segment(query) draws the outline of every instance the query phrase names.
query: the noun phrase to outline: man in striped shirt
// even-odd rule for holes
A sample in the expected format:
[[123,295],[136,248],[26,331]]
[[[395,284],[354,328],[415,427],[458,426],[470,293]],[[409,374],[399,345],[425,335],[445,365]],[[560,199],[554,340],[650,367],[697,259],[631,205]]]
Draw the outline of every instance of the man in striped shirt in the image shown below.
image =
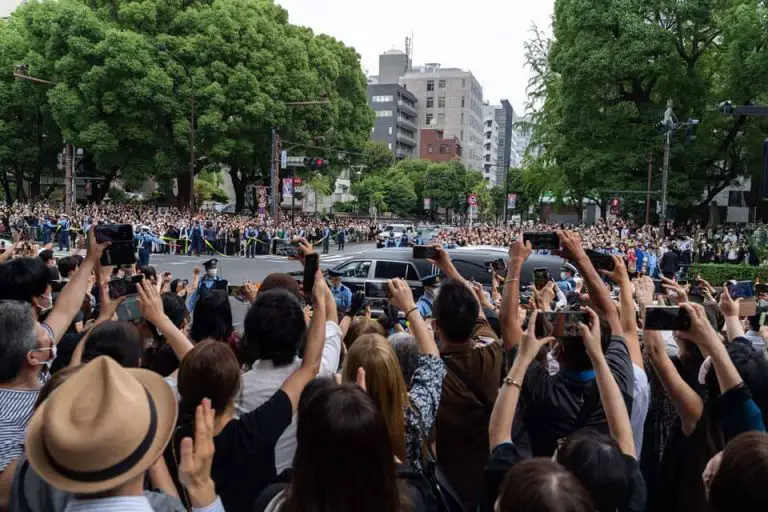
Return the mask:
[[[54,307],[52,303],[51,275],[46,266],[39,258],[18,258],[0,264],[0,510],[7,508],[16,461],[24,452],[24,438],[41,385],[47,378],[47,372],[56,356],[56,345],[71,325],[82,304],[89,286],[89,278],[108,244],[96,244],[91,231],[88,253],[79,270],[60,294]],[[50,311],[42,324],[37,319],[37,315]]]

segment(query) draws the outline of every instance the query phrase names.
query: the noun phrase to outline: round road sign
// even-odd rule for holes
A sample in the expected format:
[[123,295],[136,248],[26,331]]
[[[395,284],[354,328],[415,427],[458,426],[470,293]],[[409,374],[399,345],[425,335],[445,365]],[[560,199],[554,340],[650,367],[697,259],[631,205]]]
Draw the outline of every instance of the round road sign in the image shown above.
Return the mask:
[[471,206],[476,206],[478,201],[478,198],[476,194],[470,194],[467,199],[468,204]]

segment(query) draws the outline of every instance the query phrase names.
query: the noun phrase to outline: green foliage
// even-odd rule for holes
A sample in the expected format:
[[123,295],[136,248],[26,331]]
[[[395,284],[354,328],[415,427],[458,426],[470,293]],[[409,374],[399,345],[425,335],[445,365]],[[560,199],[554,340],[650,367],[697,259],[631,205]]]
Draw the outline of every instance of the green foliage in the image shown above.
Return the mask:
[[354,201],[348,201],[344,202],[333,202],[333,211],[337,213],[351,213],[355,212],[358,204]]
[[694,276],[698,276],[715,286],[720,286],[729,280],[749,280],[754,281],[757,277],[763,282],[768,281],[768,266],[759,266],[724,264],[692,264],[689,269],[689,275]]
[[728,118],[715,109],[721,101],[732,100],[735,105],[768,100],[768,9],[763,3],[738,0],[728,2],[663,0],[652,2],[641,0],[609,0],[601,3],[582,0],[556,0],[552,41],[537,31],[526,46],[527,62],[534,75],[529,85],[532,138],[523,175],[529,193],[540,195],[546,193],[578,202],[588,198],[605,204],[615,190],[644,190],[649,153],[655,161],[653,189],[661,189],[662,138],[654,126],[662,118],[667,100],[673,98],[675,114],[681,122],[694,117],[701,120],[695,142],[686,146],[683,130],[674,133],[671,154],[670,201],[678,207],[703,210],[716,194],[739,177],[760,174],[761,143],[768,124],[759,118]]

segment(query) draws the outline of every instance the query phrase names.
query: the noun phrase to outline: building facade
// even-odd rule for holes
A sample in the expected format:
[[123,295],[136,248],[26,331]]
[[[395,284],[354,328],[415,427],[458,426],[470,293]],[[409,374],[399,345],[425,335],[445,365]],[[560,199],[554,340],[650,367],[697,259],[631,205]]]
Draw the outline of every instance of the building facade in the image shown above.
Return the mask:
[[375,122],[371,132],[370,139],[384,143],[393,153],[397,159],[412,158],[417,157],[418,135],[416,97],[403,87],[395,83],[368,84],[368,103],[375,113]]
[[496,174],[496,183],[504,187],[508,169],[512,167],[512,162],[511,158],[512,152],[512,140],[514,131],[515,113],[513,108],[507,99],[501,99],[501,105],[495,107],[495,121],[498,127],[497,163]]
[[496,121],[496,107],[492,106],[488,104],[484,104],[483,109],[484,113],[483,164],[483,179],[488,187],[493,187],[498,183],[497,174],[500,164],[498,158],[499,154],[498,149],[500,134],[498,125]]
[[461,146],[463,163],[468,167],[479,171],[483,171],[483,94],[481,86],[470,71],[453,68],[441,68],[439,64],[427,64],[427,65],[411,69],[400,78],[400,84],[416,97],[418,129],[431,129],[443,131],[446,138],[456,138]]
[[436,162],[445,162],[462,158],[462,147],[460,141],[455,137],[446,137],[443,130],[433,129],[422,129],[420,132],[420,151],[419,158]]

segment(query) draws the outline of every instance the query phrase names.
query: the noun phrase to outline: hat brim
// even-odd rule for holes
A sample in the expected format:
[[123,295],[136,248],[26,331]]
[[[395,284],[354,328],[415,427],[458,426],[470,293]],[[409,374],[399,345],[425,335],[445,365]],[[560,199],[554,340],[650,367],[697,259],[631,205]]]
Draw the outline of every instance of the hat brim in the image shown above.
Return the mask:
[[[88,482],[73,479],[63,475],[53,467],[44,447],[43,434],[43,424],[46,401],[41,404],[35,412],[28,426],[25,443],[26,455],[32,467],[47,483],[60,490],[76,494],[96,494],[116,488],[141,475],[151,467],[163,453],[174,431],[177,419],[178,405],[173,391],[160,375],[148,370],[138,369],[125,369],[143,385],[155,403],[158,423],[155,437],[146,453],[133,467],[122,474],[107,480]],[[104,447],[110,451],[114,447]]]

